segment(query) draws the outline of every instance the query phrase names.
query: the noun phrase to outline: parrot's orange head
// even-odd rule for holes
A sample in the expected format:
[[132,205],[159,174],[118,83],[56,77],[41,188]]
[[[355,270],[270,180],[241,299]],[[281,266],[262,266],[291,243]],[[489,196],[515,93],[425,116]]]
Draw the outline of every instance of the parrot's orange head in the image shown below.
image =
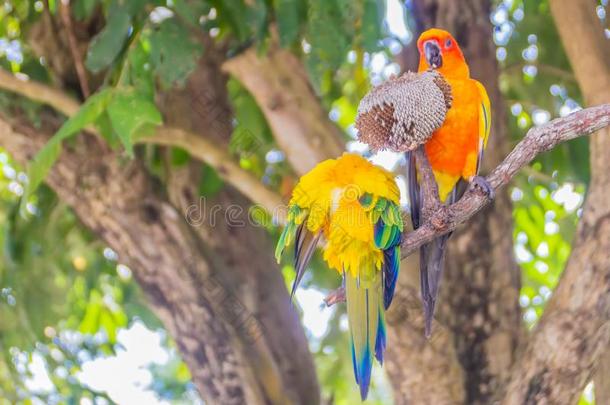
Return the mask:
[[457,42],[449,32],[441,29],[434,28],[426,31],[421,34],[417,42],[420,58],[418,71],[424,71],[431,68],[437,70],[446,77],[469,77],[469,70],[462,52]]

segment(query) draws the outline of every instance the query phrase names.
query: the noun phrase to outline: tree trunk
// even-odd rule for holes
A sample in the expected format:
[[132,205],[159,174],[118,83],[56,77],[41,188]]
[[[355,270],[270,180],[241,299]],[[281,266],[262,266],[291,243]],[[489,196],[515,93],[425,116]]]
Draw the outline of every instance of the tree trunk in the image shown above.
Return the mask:
[[[593,105],[610,102],[610,47],[607,39],[603,37],[603,27],[595,13],[596,2],[579,0],[574,2],[560,1],[551,1],[551,9],[556,20],[560,34],[587,105]],[[610,186],[608,152],[610,148],[610,129],[606,128],[590,140],[591,160],[591,168],[594,184],[602,193],[606,192]],[[597,361],[597,369],[594,380],[596,403],[601,404],[610,404],[610,350],[606,350],[605,354]],[[587,43],[587,51],[583,52],[582,43]],[[610,234],[600,236],[610,238]],[[605,266],[610,267],[610,259]]]
[[[201,214],[197,223],[191,223],[195,231],[220,263],[225,263],[218,276],[227,278],[225,284],[232,286],[232,294],[238,299],[238,303],[255,309],[256,317],[263,322],[267,349],[273,357],[274,374],[259,379],[270,379],[279,400],[282,392],[290,393],[289,386],[306,384],[291,401],[297,403],[314,403],[320,400],[314,366],[303,331],[295,312],[287,297],[285,285],[278,266],[273,256],[273,247],[263,228],[252,223],[249,210],[251,203],[230,187],[225,187],[214,197],[200,198],[198,192],[201,179],[201,163],[193,161],[183,168],[169,168],[167,175],[168,194],[172,203],[186,215],[196,206],[195,216]],[[161,93],[159,105],[163,108],[165,124],[204,135],[221,147],[227,148],[232,129],[231,121],[232,113],[226,94],[226,78],[220,71],[220,55],[211,47],[204,58],[200,60],[199,66],[190,76],[184,88]]]
[[[606,397],[610,380],[608,356],[603,354],[610,342],[610,208],[608,202],[608,191],[610,187],[610,163],[607,156],[610,145],[610,129],[606,128],[590,139],[591,183],[570,259],[559,284],[550,301],[529,345],[521,358],[512,381],[508,388],[507,404],[535,403],[543,399],[551,403],[575,403],[586,384],[591,379],[596,363],[598,367],[596,386],[597,404],[607,404],[610,399]],[[551,0],[550,5],[560,36],[587,105],[594,105],[610,101],[610,42],[604,37],[603,28],[595,12],[596,0]],[[543,356],[540,352],[540,347],[548,347],[552,355]]]

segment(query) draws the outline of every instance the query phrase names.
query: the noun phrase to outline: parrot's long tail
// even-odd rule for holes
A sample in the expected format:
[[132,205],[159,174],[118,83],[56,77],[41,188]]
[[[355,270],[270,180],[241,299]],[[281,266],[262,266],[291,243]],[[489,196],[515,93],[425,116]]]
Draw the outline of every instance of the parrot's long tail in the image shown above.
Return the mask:
[[[425,336],[430,338],[432,321],[444,266],[445,247],[452,233],[449,233],[438,238],[420,248],[420,281],[422,302],[424,307],[425,329]],[[405,154],[408,164],[407,168],[410,209],[411,217],[414,229],[418,229],[421,224],[421,211],[423,202],[418,180],[415,157],[411,151]],[[451,192],[447,197],[446,203],[451,204],[458,200],[464,192],[467,184],[459,180]]]
[[425,336],[430,338],[432,321],[434,314],[437,296],[444,266],[445,247],[450,235],[444,235],[427,244],[423,245],[420,249],[420,273],[421,293],[424,310],[425,324]]
[[361,399],[366,400],[370,384],[373,356],[382,364],[383,356],[386,346],[386,331],[382,285],[382,275],[377,271],[372,280],[360,282],[349,274],[344,275],[348,318],[350,333],[350,342],[355,379],[360,388]]

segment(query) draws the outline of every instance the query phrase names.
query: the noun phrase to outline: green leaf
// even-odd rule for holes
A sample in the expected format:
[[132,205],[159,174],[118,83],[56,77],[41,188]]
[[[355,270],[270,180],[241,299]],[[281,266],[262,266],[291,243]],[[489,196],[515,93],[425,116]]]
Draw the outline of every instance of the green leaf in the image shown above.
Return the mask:
[[124,10],[128,14],[133,17],[137,15],[140,11],[144,10],[146,5],[155,6],[162,5],[165,3],[160,1],[138,0],[113,0],[109,8],[110,14],[119,9]]
[[364,0],[362,20],[361,33],[360,31],[362,45],[365,51],[372,52],[379,50],[378,42],[382,36],[381,28],[382,26],[384,12],[383,11],[383,5],[378,0]]
[[116,132],[113,127],[109,116],[107,111],[100,115],[95,124],[98,129],[99,129],[100,133],[113,150],[115,150],[122,145]]
[[249,155],[260,153],[265,153],[268,149],[268,145],[272,143],[273,137],[269,128],[266,120],[256,101],[251,95],[238,81],[231,79],[228,83],[229,93],[237,125],[235,127],[232,133],[229,147],[232,153],[242,153]]
[[104,28],[93,40],[90,45],[85,63],[86,67],[91,71],[96,73],[107,67],[114,61],[121,51],[126,40],[131,26],[131,19],[127,11],[121,8],[116,8],[113,13],[109,16],[107,24]]
[[160,112],[152,101],[144,97],[132,88],[117,92],[111,101],[108,106],[108,114],[113,127],[126,150],[130,156],[134,153],[132,146],[134,138],[147,124],[158,125],[162,123],[162,118]]
[[190,154],[186,151],[184,149],[178,148],[171,148],[170,150],[171,158],[171,162],[172,166],[177,167],[186,165],[190,160]]
[[162,22],[158,29],[150,35],[151,55],[151,61],[156,73],[164,84],[168,87],[176,83],[182,84],[191,72],[195,69],[197,61],[202,53],[202,45],[194,39],[186,28],[178,23],[175,19],[169,19]]
[[246,6],[243,0],[212,0],[211,2],[218,11],[218,17],[224,25],[229,27],[236,38],[241,42],[248,40],[250,33]]
[[103,309],[102,304],[102,299],[101,294],[96,290],[91,291],[91,292],[84,316],[79,326],[79,331],[83,333],[92,334],[96,333],[99,329],[100,321],[100,316]]
[[300,24],[299,6],[300,0],[277,0],[275,9],[278,28],[279,31],[280,43],[282,47],[287,47],[293,44],[299,36]]
[[200,195],[207,197],[212,197],[216,195],[223,187],[224,183],[222,179],[218,175],[216,171],[208,165],[204,165],[202,168],[202,172],[201,179],[199,186],[199,191]]
[[200,22],[200,18],[204,15],[208,14],[210,10],[210,5],[203,2],[199,0],[173,0],[173,8],[180,17],[187,21],[194,26],[199,26]]
[[264,0],[254,0],[253,4],[248,7],[246,13],[246,17],[249,25],[256,39],[262,43],[263,40],[267,31],[267,26],[268,12],[266,4]]
[[67,120],[57,132],[36,155],[30,164],[28,172],[28,181],[22,200],[22,208],[24,208],[29,196],[34,192],[44,179],[60,154],[62,141],[77,133],[86,126],[96,121],[106,108],[112,96],[112,90],[107,88],[88,98],[81,108],[74,116]]
[[347,53],[351,48],[355,23],[353,9],[354,5],[347,1],[309,0],[309,7],[307,33],[307,40],[311,45],[311,51],[308,55],[307,64],[312,76],[313,82],[318,90],[325,92],[322,86],[329,75],[333,75],[345,60]]
[[75,17],[79,20],[83,20],[87,18],[91,15],[95,8],[98,3],[98,0],[78,0],[72,3],[72,9]]

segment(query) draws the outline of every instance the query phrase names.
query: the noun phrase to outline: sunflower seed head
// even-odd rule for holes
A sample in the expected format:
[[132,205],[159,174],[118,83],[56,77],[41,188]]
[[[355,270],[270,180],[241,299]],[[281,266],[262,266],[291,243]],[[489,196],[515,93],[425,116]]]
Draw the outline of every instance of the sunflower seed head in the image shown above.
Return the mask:
[[388,150],[399,152],[409,151],[426,142],[443,123],[447,112],[452,102],[451,87],[439,72],[430,70],[420,74],[408,72],[398,77],[392,78],[371,90],[360,102],[355,126],[358,131],[358,137],[360,141],[368,144],[373,151]]

